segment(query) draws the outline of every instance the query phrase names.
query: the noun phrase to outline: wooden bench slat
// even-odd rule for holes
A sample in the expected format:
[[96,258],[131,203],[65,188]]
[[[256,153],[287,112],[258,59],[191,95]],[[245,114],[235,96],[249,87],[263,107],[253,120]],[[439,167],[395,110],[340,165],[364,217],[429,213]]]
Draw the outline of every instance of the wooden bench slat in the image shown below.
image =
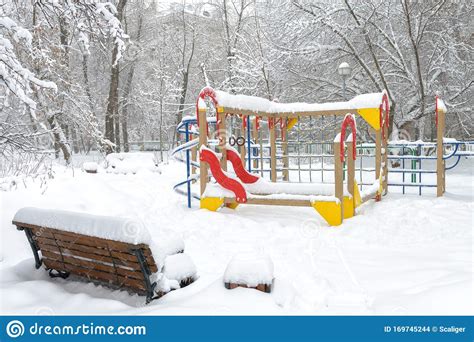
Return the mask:
[[103,255],[98,255],[91,253],[86,252],[79,250],[81,246],[76,246],[75,245],[76,249],[64,249],[49,245],[43,245],[42,246],[40,242],[40,247],[41,251],[49,251],[55,253],[61,253],[77,257],[90,259],[97,260],[111,264],[115,263],[118,266],[124,268],[124,267],[142,272],[139,263],[133,261],[121,259]]
[[142,248],[145,256],[151,256],[152,254],[150,248],[145,244],[132,244],[116,241],[95,237],[87,236],[79,234],[48,228],[34,227],[36,228],[26,227],[31,228],[36,238],[42,237],[59,240],[67,242],[76,242],[76,243],[92,247],[108,248],[115,251],[129,253],[131,248]]
[[48,268],[54,269],[60,271],[70,272],[76,275],[84,277],[88,279],[93,279],[120,287],[129,287],[136,290],[143,291],[147,291],[143,281],[138,280],[115,275],[108,273],[90,269],[85,268],[74,265],[53,260],[44,257],[43,261]]
[[99,255],[108,256],[110,255],[110,252],[106,249],[98,248],[77,244],[74,242],[65,242],[60,240],[56,240],[48,238],[41,237],[37,237],[36,240],[40,245],[53,246],[55,246],[67,249],[80,249],[81,251]]
[[[125,266],[132,267],[136,269],[141,269],[138,263],[135,255],[129,253],[119,252],[114,250],[110,251],[105,248],[97,248],[92,246],[80,244],[80,240],[73,241],[69,241],[55,240],[52,238],[47,238],[42,236],[40,237],[36,237],[36,240],[40,246],[40,248],[50,248],[47,246],[58,246],[62,248],[62,250],[67,249],[67,250],[76,251],[104,256],[111,256],[116,259],[120,260],[120,264],[124,264]],[[157,272],[158,268],[153,257],[151,255],[146,257],[147,262],[151,271],[153,272]],[[57,238],[60,236],[55,234],[54,236]],[[128,264],[133,263],[132,266]],[[83,256],[82,254],[77,256]]]
[[58,253],[54,253],[49,251],[42,251],[43,257],[60,262],[65,262],[70,264],[101,271],[125,277],[143,280],[143,274],[138,271],[130,270],[119,267],[114,267],[112,263],[112,265],[98,262],[95,260],[91,260],[79,259],[75,257],[68,255],[62,255]]

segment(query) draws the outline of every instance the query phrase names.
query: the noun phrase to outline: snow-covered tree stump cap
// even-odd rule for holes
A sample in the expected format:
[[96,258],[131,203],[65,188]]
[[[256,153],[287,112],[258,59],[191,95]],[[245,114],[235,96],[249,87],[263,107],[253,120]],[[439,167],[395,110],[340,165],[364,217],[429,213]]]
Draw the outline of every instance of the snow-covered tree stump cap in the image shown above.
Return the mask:
[[274,266],[272,260],[268,255],[256,253],[242,253],[234,256],[229,263],[224,274],[224,282],[234,284],[245,285],[248,287],[256,287],[261,284],[271,285],[274,278]]
[[88,173],[97,173],[98,169],[98,164],[95,162],[84,162],[83,165],[83,170],[87,172]]

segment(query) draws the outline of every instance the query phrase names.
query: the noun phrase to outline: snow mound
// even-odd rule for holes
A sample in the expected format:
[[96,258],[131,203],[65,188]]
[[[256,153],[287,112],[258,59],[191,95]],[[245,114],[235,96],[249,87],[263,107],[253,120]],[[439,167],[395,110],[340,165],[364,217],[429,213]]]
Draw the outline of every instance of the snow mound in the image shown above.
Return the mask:
[[274,278],[274,268],[273,263],[269,256],[262,254],[244,253],[246,254],[239,254],[233,257],[226,269],[224,275],[224,283],[230,283],[246,285],[249,287],[255,287],[260,284],[264,284],[271,285]]
[[108,167],[107,170],[108,173],[123,174],[135,174],[144,170],[147,171],[162,173],[158,165],[158,160],[155,154],[151,153],[141,152],[136,152],[130,153],[112,153],[108,155],[106,159]]
[[163,255],[164,254],[167,256],[183,252],[185,247],[185,246],[184,242],[182,238],[176,235],[171,235],[173,236],[166,236],[160,237],[159,241],[154,244],[162,251]]
[[94,162],[87,162],[83,163],[83,170],[90,173],[96,173],[98,169],[98,164]]
[[151,236],[149,232],[143,224],[128,218],[92,215],[88,214],[58,210],[49,210],[30,207],[26,207],[17,211],[14,217],[13,221],[61,230],[74,233],[133,244],[147,244],[151,243]]
[[160,269],[164,266],[166,258],[169,256],[184,252],[185,246],[183,239],[173,231],[160,231],[159,235],[153,240],[155,241],[150,248],[152,249],[155,261]]
[[186,279],[190,278],[194,279],[197,273],[196,266],[188,255],[183,253],[171,255],[166,258],[163,270],[165,277],[170,280],[175,280],[179,282]]

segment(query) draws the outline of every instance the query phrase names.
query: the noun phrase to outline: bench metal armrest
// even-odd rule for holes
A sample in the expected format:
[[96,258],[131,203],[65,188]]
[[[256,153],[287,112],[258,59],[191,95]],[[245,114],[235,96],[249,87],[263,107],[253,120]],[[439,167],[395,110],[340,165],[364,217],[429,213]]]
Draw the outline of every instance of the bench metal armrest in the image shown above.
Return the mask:
[[136,248],[138,249],[132,249],[131,252],[136,256],[142,272],[143,274],[146,290],[146,302],[147,304],[153,300],[154,298],[154,291],[156,286],[156,282],[151,283],[150,277],[152,273],[150,270],[149,266],[141,248]]
[[35,265],[36,269],[40,268],[42,264],[42,260],[39,256],[38,251],[40,250],[33,235],[32,230],[29,228],[22,227],[17,225],[17,229],[21,231],[24,231],[34,255],[35,261]]

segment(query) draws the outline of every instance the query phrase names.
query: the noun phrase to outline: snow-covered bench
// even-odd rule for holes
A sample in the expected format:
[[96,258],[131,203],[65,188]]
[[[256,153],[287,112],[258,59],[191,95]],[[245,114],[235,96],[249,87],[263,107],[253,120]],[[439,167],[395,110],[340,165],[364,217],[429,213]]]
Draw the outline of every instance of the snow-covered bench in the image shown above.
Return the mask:
[[44,265],[50,276],[65,278],[72,275],[114,288],[122,289],[145,296],[148,303],[173,289],[186,286],[193,282],[196,277],[195,266],[187,255],[181,254],[172,264],[182,269],[167,269],[167,273],[180,275],[179,279],[166,278],[164,270],[168,255],[183,252],[184,244],[175,244],[166,248],[161,245],[154,244],[148,231],[141,223],[125,218],[98,216],[72,212],[31,208],[23,208],[18,211],[12,221],[18,230],[24,231],[34,254],[37,269]]

